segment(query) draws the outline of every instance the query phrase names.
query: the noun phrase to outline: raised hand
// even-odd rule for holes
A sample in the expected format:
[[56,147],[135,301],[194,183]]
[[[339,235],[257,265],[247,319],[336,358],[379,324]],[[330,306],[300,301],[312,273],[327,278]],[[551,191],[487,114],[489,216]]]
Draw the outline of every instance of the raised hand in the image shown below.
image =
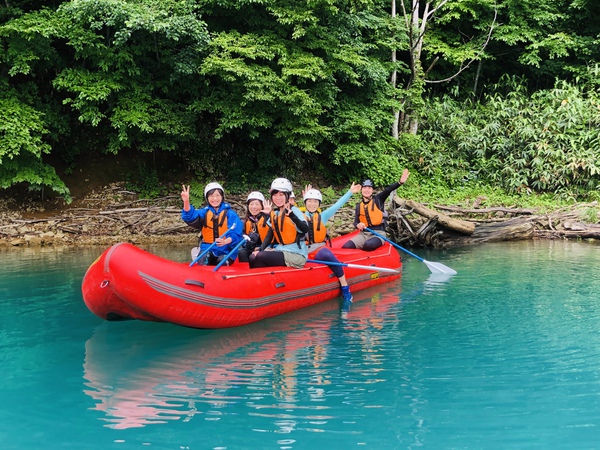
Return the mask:
[[272,205],[273,205],[271,201],[267,199],[266,198],[263,204],[264,208],[260,211],[266,214],[270,214],[270,213],[272,209]]
[[189,201],[190,188],[189,184],[187,187],[184,185],[182,185],[182,189],[181,196],[183,201]]
[[357,184],[353,183],[352,184],[350,189],[353,194],[356,194],[361,192],[361,184]]
[[404,170],[401,177],[399,181],[400,184],[404,184],[408,178],[410,173],[409,173],[408,169],[404,169]]
[[307,184],[306,186],[305,184],[305,188],[306,189],[302,190],[302,197],[304,200],[304,197],[307,191],[308,192],[311,188],[312,190],[312,186],[311,184]]
[[182,189],[181,196],[183,203],[183,208],[186,212],[190,210],[190,202],[189,198],[190,194],[190,186],[188,185],[189,186],[182,185]]

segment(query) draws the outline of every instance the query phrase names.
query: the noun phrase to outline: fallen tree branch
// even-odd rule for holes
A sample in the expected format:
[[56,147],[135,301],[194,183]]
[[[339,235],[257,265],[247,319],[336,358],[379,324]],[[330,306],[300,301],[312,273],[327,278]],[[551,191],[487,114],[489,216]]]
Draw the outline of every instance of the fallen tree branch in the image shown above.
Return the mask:
[[427,208],[420,204],[412,200],[401,200],[416,213],[429,219],[437,218],[439,224],[444,227],[458,232],[462,234],[469,235],[475,231],[475,224],[467,221],[452,218],[447,215],[437,211]]
[[451,206],[435,205],[436,208],[441,210],[454,212],[462,214],[487,214],[500,212],[508,214],[519,214],[530,215],[535,213],[535,211],[530,209],[509,208],[503,207],[497,207],[477,209],[470,209]]
[[155,212],[159,211],[169,213],[181,213],[181,209],[170,208],[150,207],[141,207],[137,208],[128,208],[112,210],[104,210],[97,213],[101,215],[106,215],[126,213],[146,211],[155,211]]

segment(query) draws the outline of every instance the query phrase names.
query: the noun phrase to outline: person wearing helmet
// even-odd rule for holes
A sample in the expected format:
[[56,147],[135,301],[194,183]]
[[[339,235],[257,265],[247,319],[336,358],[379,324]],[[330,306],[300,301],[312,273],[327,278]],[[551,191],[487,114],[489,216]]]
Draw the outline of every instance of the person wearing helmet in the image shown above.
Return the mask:
[[260,245],[266,236],[270,227],[268,223],[271,209],[271,203],[265,199],[262,193],[257,191],[253,191],[247,196],[246,205],[246,215],[243,221],[244,227],[244,233],[251,239],[238,251],[238,260],[241,262],[249,262],[249,257],[256,247]]
[[368,179],[364,180],[361,187],[361,192],[362,200],[356,205],[355,212],[354,226],[361,232],[355,237],[347,241],[341,248],[356,248],[368,251],[372,251],[380,247],[385,242],[381,238],[365,230],[367,227],[374,230],[378,230],[385,233],[387,213],[385,211],[384,204],[389,195],[401,185],[405,183],[409,176],[409,170],[405,168],[398,183],[393,183],[388,186],[379,194],[373,195],[374,187],[372,180]]
[[[198,209],[190,204],[190,186],[183,186],[181,197],[183,201],[183,208],[181,214],[182,220],[190,226],[201,231],[201,243],[198,249],[198,254],[210,249],[197,263],[201,265],[217,265],[230,253],[243,238],[243,225],[238,215],[224,199],[224,188],[218,183],[214,182],[206,185],[204,195],[208,205]],[[237,257],[237,250],[228,257],[227,265],[231,265]]]
[[293,190],[291,182],[284,178],[277,178],[271,184],[270,191],[272,206],[269,219],[269,230],[259,248],[255,250],[249,258],[250,268],[278,266],[285,266],[301,268],[305,265],[307,258],[307,251],[305,236],[309,229],[303,213],[295,206],[290,203],[290,196]]
[[[327,233],[326,224],[331,217],[349,200],[352,195],[361,191],[361,185],[353,183],[350,188],[335,204],[320,212],[320,208],[322,201],[322,196],[321,192],[310,185],[306,186],[303,192],[303,199],[306,209],[305,214],[309,227],[309,231],[307,235],[307,248],[309,253],[316,251],[313,259],[321,261],[340,263],[339,259],[335,256],[333,252],[325,245],[328,238]],[[353,299],[344,271],[343,266],[331,265],[329,267],[337,277],[341,287],[343,302],[342,310],[347,311]]]
[[290,204],[293,206],[297,206],[294,192],[292,191],[290,195]]

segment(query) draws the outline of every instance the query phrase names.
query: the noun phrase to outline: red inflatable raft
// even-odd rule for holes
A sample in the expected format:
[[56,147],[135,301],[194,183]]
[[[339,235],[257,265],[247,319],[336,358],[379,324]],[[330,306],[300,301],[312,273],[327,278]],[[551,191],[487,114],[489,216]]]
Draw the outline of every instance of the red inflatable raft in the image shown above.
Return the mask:
[[[249,269],[248,264],[236,262],[233,266],[224,266],[215,271],[213,266],[201,266],[171,261],[149,253],[128,243],[120,243],[109,248],[89,267],[83,279],[82,290],[84,300],[88,308],[99,317],[110,321],[132,319],[172,323],[188,327],[214,329],[241,326],[340,297],[341,293],[338,280],[327,266],[308,262],[303,269],[280,267]],[[352,234],[333,239],[333,250],[341,262],[351,265],[344,267],[347,280],[353,292],[399,279],[401,271],[401,256],[389,243],[372,252],[339,248]],[[394,269],[398,272],[380,271],[376,268]],[[359,265],[373,267],[373,269],[355,268]]]

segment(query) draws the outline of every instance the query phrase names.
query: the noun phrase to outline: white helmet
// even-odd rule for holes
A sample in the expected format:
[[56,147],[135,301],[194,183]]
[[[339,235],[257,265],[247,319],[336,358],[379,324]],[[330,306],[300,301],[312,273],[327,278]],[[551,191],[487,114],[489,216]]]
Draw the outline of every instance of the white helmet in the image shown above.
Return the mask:
[[248,195],[246,203],[248,203],[253,200],[259,200],[260,202],[264,204],[265,199],[262,193],[257,191],[253,191]]
[[320,201],[318,202],[322,202],[322,195],[320,191],[316,189],[310,189],[304,193],[303,200],[305,201],[308,199],[314,199]]
[[276,178],[271,184],[270,188],[269,193],[271,193],[275,190],[279,191],[284,192],[292,193],[293,189],[293,187],[291,183],[288,179],[284,178]]
[[212,182],[208,184],[207,184],[204,190],[204,195],[206,199],[208,194],[211,190],[218,189],[221,191],[221,195],[224,196],[224,190],[222,186],[218,183],[216,182]]

